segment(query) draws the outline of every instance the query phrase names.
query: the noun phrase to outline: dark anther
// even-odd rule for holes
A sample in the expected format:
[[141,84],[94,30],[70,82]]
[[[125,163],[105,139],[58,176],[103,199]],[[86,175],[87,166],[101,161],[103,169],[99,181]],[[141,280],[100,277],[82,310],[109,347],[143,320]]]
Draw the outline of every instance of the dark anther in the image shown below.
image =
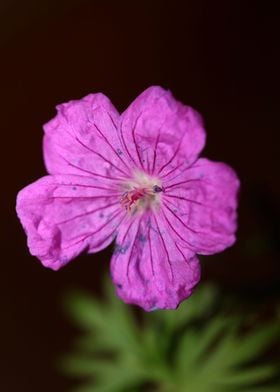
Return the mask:
[[155,185],[153,186],[153,190],[155,193],[159,193],[163,191],[163,189],[157,185]]

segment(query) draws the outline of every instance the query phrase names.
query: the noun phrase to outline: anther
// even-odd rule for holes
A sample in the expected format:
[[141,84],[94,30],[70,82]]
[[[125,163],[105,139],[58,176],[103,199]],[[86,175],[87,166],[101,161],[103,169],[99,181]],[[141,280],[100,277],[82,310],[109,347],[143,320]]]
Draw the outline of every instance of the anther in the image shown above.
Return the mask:
[[163,188],[159,187],[158,185],[154,185],[153,187],[153,191],[154,193],[158,193],[163,192]]

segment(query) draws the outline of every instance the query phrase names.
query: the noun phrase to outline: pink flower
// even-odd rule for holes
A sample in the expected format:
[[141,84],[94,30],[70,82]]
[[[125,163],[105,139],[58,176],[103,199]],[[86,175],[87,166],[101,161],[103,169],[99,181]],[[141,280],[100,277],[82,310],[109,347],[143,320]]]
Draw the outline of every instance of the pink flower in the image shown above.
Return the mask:
[[197,157],[205,145],[205,133],[201,117],[195,110],[175,100],[170,92],[158,87],[151,87],[144,91],[121,116],[104,94],[91,94],[82,99],[59,105],[57,116],[44,126],[44,159],[49,174],[20,191],[17,200],[17,212],[27,234],[30,252],[39,258],[44,266],[57,270],[85,250],[90,253],[98,252],[116,239],[115,249],[111,262],[111,273],[119,295],[125,302],[139,305],[146,310],[157,308],[176,308],[181,301],[189,296],[200,279],[200,266],[196,254],[208,255],[224,250],[235,242],[237,195],[239,182],[233,170],[224,164]]

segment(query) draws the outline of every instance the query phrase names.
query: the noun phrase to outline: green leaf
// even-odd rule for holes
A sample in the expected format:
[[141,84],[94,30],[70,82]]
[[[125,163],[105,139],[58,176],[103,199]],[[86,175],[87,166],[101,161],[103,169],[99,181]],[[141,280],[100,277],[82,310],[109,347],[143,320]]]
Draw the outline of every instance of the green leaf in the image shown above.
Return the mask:
[[91,330],[95,328],[102,328],[105,322],[104,315],[101,304],[94,300],[88,295],[84,293],[73,293],[67,296],[69,297],[64,301],[64,304],[75,324],[84,329]]
[[[230,310],[231,316],[225,315],[229,313],[229,308],[221,308],[218,290],[212,286],[201,286],[190,299],[181,305],[177,311],[157,311],[150,313],[141,312],[141,322],[139,323],[130,306],[126,305],[116,296],[111,282],[106,281],[104,287],[105,299],[101,301],[94,300],[90,295],[78,293],[69,296],[66,305],[72,319],[82,330],[82,334],[76,341],[71,354],[59,364],[64,372],[83,379],[83,385],[74,392],[129,392],[146,391],[145,385],[155,385],[151,390],[165,392],[226,392],[230,391],[247,392],[278,392],[280,385],[276,377],[279,367],[279,362],[264,363],[260,357],[280,336],[280,329],[276,322],[272,321],[242,333],[246,320],[243,315]],[[269,380],[269,385],[266,389],[260,385]],[[251,316],[248,312],[248,321]]]
[[239,338],[236,346],[236,350],[232,353],[231,357],[232,363],[236,362],[240,363],[244,363],[251,360],[255,358],[267,349],[275,339],[279,338],[280,334],[280,327],[279,323],[275,323],[265,325],[257,329],[252,331],[244,336],[241,340]]
[[255,384],[266,381],[267,379],[271,378],[276,375],[279,370],[279,368],[270,364],[266,365],[258,366],[252,368],[246,369],[239,369],[233,372],[228,373],[224,375],[222,380],[221,380],[224,385],[240,385]]
[[203,360],[203,356],[207,356],[207,351],[211,345],[225,330],[229,324],[229,320],[221,317],[216,317],[209,323],[207,327],[202,330],[195,330],[189,329],[187,334],[185,333],[180,342],[180,346],[177,353],[176,364],[179,370],[185,372],[186,367],[195,367],[200,365],[198,361]]

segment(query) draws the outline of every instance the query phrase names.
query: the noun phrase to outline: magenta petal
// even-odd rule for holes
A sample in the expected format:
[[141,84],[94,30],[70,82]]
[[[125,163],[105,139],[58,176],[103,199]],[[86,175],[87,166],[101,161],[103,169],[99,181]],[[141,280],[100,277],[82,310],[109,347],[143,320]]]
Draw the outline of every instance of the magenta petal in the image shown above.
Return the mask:
[[117,180],[125,177],[131,172],[125,160],[125,155],[120,143],[117,129],[119,121],[119,114],[106,96],[102,94],[90,94],[82,99],[62,104],[57,106],[57,113],[56,117],[44,125],[45,134],[44,141],[44,151],[45,163],[50,174],[73,174],[89,176],[96,178],[104,178],[104,180]]
[[170,171],[183,170],[191,164],[197,157],[204,145],[205,141],[205,133],[200,115],[190,107],[186,106],[174,99],[170,92],[159,87],[150,87],[141,94],[135,100],[121,116],[120,127],[120,136],[124,147],[123,148],[134,163],[135,166],[148,172],[167,176]]
[[114,238],[116,234],[116,228],[123,217],[123,212],[119,206],[119,195],[117,191],[98,184],[94,179],[81,176],[58,175],[44,177],[20,191],[17,200],[17,213],[27,233],[30,252],[41,260],[42,264],[56,270],[65,264],[85,249],[95,252],[107,246]]
[[163,202],[162,215],[169,227],[170,232],[177,241],[183,246],[199,254],[211,254],[219,252],[232,245],[235,241],[235,233],[237,226],[236,219],[237,197],[239,186],[239,181],[234,171],[228,166],[222,163],[213,162],[209,160],[201,158],[190,168],[181,175],[165,184],[165,191]]
[[131,221],[121,227],[117,237],[117,241],[114,254],[111,261],[111,269],[113,280],[117,288],[118,295],[126,302],[139,305],[146,310],[163,309],[175,309],[181,301],[190,296],[195,286],[198,282],[200,278],[200,268],[198,260],[192,251],[183,248],[173,240],[169,233],[169,230],[162,221],[147,213],[140,217],[136,217],[134,221]]

